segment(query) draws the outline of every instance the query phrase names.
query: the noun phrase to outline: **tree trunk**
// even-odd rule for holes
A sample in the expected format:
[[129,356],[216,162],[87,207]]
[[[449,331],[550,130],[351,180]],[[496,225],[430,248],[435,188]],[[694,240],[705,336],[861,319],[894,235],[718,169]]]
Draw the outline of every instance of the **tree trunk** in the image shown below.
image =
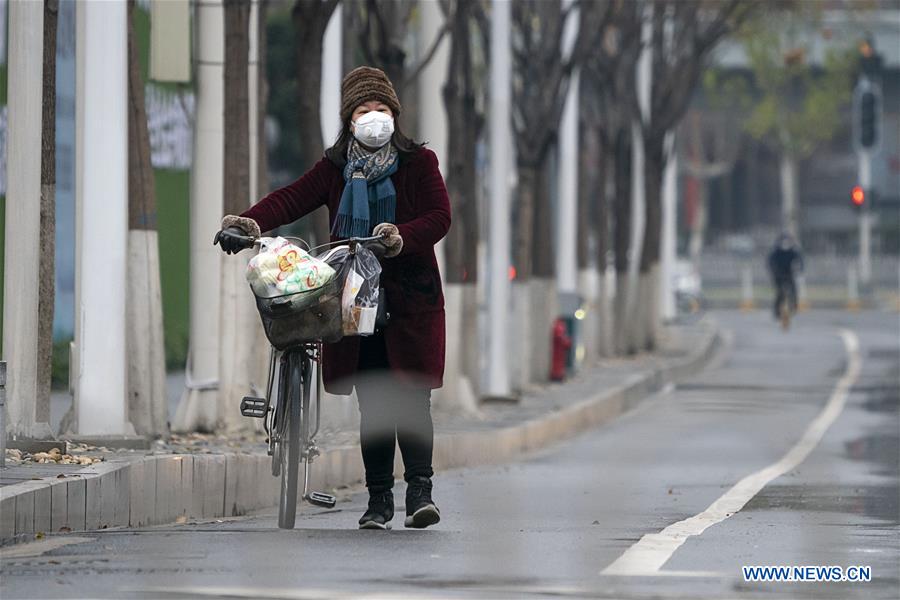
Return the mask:
[[511,291],[512,317],[514,325],[511,338],[513,352],[515,356],[510,362],[511,382],[514,389],[521,390],[532,380],[532,355],[535,342],[532,338],[532,331],[538,330],[532,320],[530,280],[532,273],[532,260],[533,212],[539,177],[537,166],[519,163],[518,168],[518,182],[515,209],[512,256],[515,273]]
[[223,212],[223,147],[224,127],[222,110],[223,102],[223,4],[216,0],[195,5],[196,41],[193,70],[195,81],[195,111],[190,189],[191,262],[190,267],[190,348],[185,370],[185,388],[172,425],[173,432],[212,431],[216,429],[221,346],[220,333],[222,266],[221,251],[210,243],[208,234],[218,229]]
[[444,391],[436,397],[453,410],[474,414],[478,412],[473,381],[478,381],[479,366],[470,359],[478,355],[477,300],[475,285],[477,281],[478,220],[475,167],[477,132],[475,94],[472,77],[473,70],[469,29],[471,22],[471,4],[457,1],[449,12],[451,32],[445,82],[441,92],[447,119],[447,146],[444,161],[444,168],[453,216],[453,222],[444,244],[447,317],[447,364]]
[[615,136],[613,159],[615,163],[614,201],[613,206],[615,223],[614,228],[614,261],[616,277],[614,316],[615,316],[615,349],[617,354],[629,354],[627,335],[628,329],[628,309],[627,294],[631,229],[631,136],[628,128],[621,128]]
[[539,182],[539,167],[536,165],[519,163],[518,168],[517,204],[515,214],[515,226],[513,246],[513,259],[516,272],[516,281],[525,282],[529,280],[532,274],[532,242],[534,231],[534,210]]
[[659,268],[661,241],[661,220],[662,214],[661,197],[663,173],[665,168],[664,143],[665,136],[650,135],[644,137],[644,159],[645,211],[646,217],[639,273],[640,289],[638,318],[643,321],[642,337],[639,341],[639,349],[654,350],[656,346],[659,316]]
[[[579,277],[579,292],[587,309],[586,319],[583,323],[584,362],[592,364],[599,353],[599,336],[601,332],[601,315],[598,309],[599,272],[590,255],[592,244],[596,244],[597,234],[593,208],[599,208],[599,204],[603,201],[601,177],[598,176],[601,163],[599,132],[596,127],[588,126],[582,117],[579,129],[581,135],[578,172],[577,241],[577,262]],[[579,109],[579,115],[584,115],[586,111]]]
[[543,160],[537,171],[538,177],[535,188],[533,209],[534,213],[532,245],[532,276],[553,280],[556,270],[553,225],[553,210],[548,186],[550,165],[548,160]]
[[597,144],[598,158],[594,168],[598,171],[598,182],[596,186],[596,199],[593,213],[598,283],[596,305],[596,311],[599,317],[595,325],[597,340],[597,353],[604,358],[613,355],[613,338],[610,290],[607,275],[610,246],[610,208],[615,178],[613,160],[599,139]]
[[[265,196],[270,190],[268,151],[268,140],[266,134],[266,122],[269,87],[266,68],[267,62],[267,19],[269,0],[260,0],[258,7],[257,38],[257,96],[256,115],[250,115],[256,118],[256,189],[251,191],[251,203]],[[265,349],[269,344],[259,321],[254,307],[251,314],[255,325],[253,329],[255,358],[251,381],[264,385],[268,374],[269,356]],[[266,393],[263,389],[255,396]]]
[[473,283],[477,281],[477,246],[479,238],[477,200],[477,180],[475,174],[475,159],[477,140],[477,125],[473,117],[477,114],[472,73],[473,68],[469,35],[469,28],[471,19],[469,2],[458,2],[452,15],[450,55],[446,83],[442,91],[448,122],[446,182],[452,205],[453,224],[447,238],[445,276],[448,283]]
[[226,125],[224,140],[224,213],[229,214],[239,214],[247,208],[250,189],[249,156],[249,99],[248,76],[250,4],[239,0],[224,0],[225,49],[224,66],[224,121]]
[[[249,72],[248,74],[250,4],[239,0],[225,0],[224,34],[225,44],[224,77],[224,120],[226,125],[224,140],[224,213],[239,214],[249,206],[250,190]],[[243,275],[247,259],[244,255],[230,256],[222,254],[222,293],[220,323],[220,377],[217,428],[232,431],[252,428],[233,408],[240,398],[251,393],[252,354],[244,350],[252,342],[246,335],[247,290]]]
[[168,427],[168,407],[165,377],[165,365],[155,192],[154,174],[151,161],[150,144],[144,98],[144,84],[142,79],[133,22],[135,0],[128,0],[128,78],[129,192],[128,331],[130,351],[128,357],[128,418],[139,435],[156,436],[164,434]]
[[782,206],[782,229],[797,239],[799,232],[799,213],[797,179],[797,159],[787,151],[783,151],[780,162],[780,175]]
[[547,380],[549,373],[547,368],[549,357],[549,340],[551,321],[555,311],[555,286],[547,280],[553,277],[554,263],[552,248],[552,233],[545,184],[545,161],[519,164],[518,205],[514,245],[514,256],[517,285],[512,293],[524,296],[515,300],[515,313],[514,320],[521,335],[516,346],[521,354],[518,361],[520,370],[518,381],[520,388],[530,382]]
[[50,403],[53,339],[53,325],[55,286],[55,268],[54,264],[55,242],[55,146],[56,89],[55,84],[58,10],[58,0],[45,0],[43,15],[43,57],[42,90],[40,233],[40,245],[42,256],[38,292],[38,305],[37,382],[37,396],[35,400],[35,423],[50,423]]
[[268,143],[266,132],[266,122],[269,87],[266,71],[267,57],[267,20],[269,0],[260,0],[257,32],[258,38],[257,75],[258,79],[257,92],[258,98],[256,119],[257,123],[257,163],[256,168],[257,174],[255,196],[261,199],[269,190],[269,176]]
[[531,366],[531,380],[535,382],[544,382],[549,380],[551,357],[551,335],[554,320],[559,316],[553,225],[553,214],[548,183],[550,172],[550,161],[544,160],[539,168],[535,191],[534,216],[532,244],[532,258],[533,270],[529,285],[529,291],[531,295],[531,313],[530,320],[533,324],[533,335],[529,342],[533,346]]
[[[292,17],[295,34],[295,51],[298,87],[297,105],[298,125],[298,133],[302,140],[300,162],[297,167],[299,173],[304,173],[323,157],[325,143],[330,145],[334,140],[327,140],[323,143],[321,135],[320,96],[322,68],[322,57],[324,34],[335,7],[337,3],[318,0],[297,0],[293,8]],[[315,244],[327,243],[330,239],[328,213],[327,208],[321,207],[305,218],[310,222],[315,238]]]

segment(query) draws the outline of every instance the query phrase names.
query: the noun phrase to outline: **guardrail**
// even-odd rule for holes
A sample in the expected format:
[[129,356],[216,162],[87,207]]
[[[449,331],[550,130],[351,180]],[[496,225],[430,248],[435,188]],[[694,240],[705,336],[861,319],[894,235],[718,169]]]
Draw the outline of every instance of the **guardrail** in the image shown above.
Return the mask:
[[[752,280],[756,283],[768,283],[770,279],[765,255],[757,255],[743,257],[725,254],[701,256],[699,269],[704,288],[723,287],[731,287],[740,288],[747,268],[751,269]],[[854,256],[806,255],[804,259],[804,272],[806,284],[812,286],[846,286],[848,269],[858,265],[858,258]],[[890,255],[877,255],[872,257],[872,284],[876,286],[895,289],[900,285],[898,278],[898,266],[900,258]]]

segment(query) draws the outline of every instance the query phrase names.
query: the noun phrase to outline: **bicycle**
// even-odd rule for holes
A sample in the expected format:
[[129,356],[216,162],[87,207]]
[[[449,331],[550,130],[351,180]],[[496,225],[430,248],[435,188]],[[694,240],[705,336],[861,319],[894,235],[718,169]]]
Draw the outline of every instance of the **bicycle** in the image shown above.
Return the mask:
[[780,281],[776,283],[777,288],[776,292],[777,296],[777,314],[782,330],[786,331],[789,329],[791,320],[793,315],[796,310],[796,290],[791,282]]
[[[292,529],[295,523],[300,459],[304,462],[302,499],[314,505],[332,509],[337,502],[333,495],[309,490],[310,464],[321,454],[315,440],[321,426],[321,369],[323,341],[319,339],[295,344],[278,351],[273,344],[270,350],[269,370],[265,397],[245,396],[241,402],[240,409],[243,416],[264,419],[264,428],[267,435],[268,455],[272,456],[272,476],[281,478],[278,518],[278,528]],[[313,248],[309,252],[346,243],[350,254],[354,254],[360,244],[366,245],[383,240],[381,235],[334,242]],[[314,427],[311,413],[313,390],[315,388],[315,414]],[[260,239],[249,237],[243,239],[249,245],[259,245]]]

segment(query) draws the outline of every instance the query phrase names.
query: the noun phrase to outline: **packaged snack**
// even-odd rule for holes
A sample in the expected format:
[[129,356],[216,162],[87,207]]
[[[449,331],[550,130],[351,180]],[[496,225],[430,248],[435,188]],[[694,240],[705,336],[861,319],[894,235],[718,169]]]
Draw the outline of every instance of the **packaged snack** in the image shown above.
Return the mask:
[[247,280],[256,296],[260,298],[269,298],[314,290],[322,287],[335,277],[335,270],[325,262],[309,255],[306,251],[283,238],[265,238],[261,244],[260,252],[249,261],[246,276]]

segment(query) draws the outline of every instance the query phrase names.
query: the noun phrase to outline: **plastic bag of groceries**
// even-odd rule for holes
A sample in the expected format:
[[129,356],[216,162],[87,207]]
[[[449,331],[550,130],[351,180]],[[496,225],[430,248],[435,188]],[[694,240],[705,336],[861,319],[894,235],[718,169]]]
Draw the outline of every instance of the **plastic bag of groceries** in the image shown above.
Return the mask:
[[343,283],[341,298],[341,308],[343,332],[344,336],[361,335],[370,335],[374,333],[379,299],[379,285],[381,266],[373,252],[361,245],[357,245],[355,253],[351,254],[348,246],[338,246],[319,258],[325,261],[337,272],[337,276]]
[[271,298],[314,290],[322,287],[336,276],[335,270],[327,263],[309,255],[305,250],[281,237],[262,239],[260,252],[249,261],[246,273],[246,278],[256,296],[260,298]]

